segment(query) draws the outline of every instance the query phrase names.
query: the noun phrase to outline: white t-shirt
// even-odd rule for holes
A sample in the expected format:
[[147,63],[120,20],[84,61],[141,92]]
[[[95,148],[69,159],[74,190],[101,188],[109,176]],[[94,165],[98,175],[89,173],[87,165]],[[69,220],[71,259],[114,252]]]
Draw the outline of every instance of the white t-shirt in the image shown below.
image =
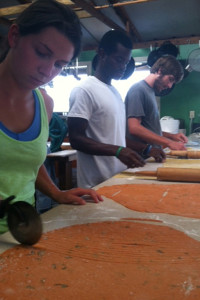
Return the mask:
[[[85,81],[81,82],[79,86],[75,87],[72,91],[70,97],[70,108],[68,117],[80,117],[88,120],[88,127],[86,131],[86,136],[102,143],[123,146],[125,146],[125,107],[120,95],[115,88],[102,82],[95,77],[89,76]],[[78,185],[79,187],[88,188],[95,186],[116,174],[127,168],[120,160],[113,156],[98,156],[86,154],[77,150],[77,173]]]

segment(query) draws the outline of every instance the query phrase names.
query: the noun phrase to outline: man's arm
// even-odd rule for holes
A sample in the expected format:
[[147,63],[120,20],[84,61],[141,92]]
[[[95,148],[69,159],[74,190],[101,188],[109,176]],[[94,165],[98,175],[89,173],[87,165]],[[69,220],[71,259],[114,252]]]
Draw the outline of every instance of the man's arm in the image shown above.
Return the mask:
[[172,139],[164,137],[165,136],[160,136],[151,131],[147,129],[143,126],[141,124],[141,118],[129,118],[128,121],[128,126],[130,134],[134,135],[138,137],[144,141],[150,144],[154,144],[163,146],[164,148],[167,147],[174,150],[185,150],[185,147],[183,142],[179,140],[180,141],[173,141]]
[[180,141],[184,143],[187,143],[188,142],[188,138],[182,133],[172,134],[173,133],[163,132],[163,136],[167,138],[171,139],[175,141]]
[[88,121],[86,119],[73,117],[68,117],[68,121],[69,139],[72,148],[78,150],[87,154],[95,155],[114,156],[119,146],[104,144],[96,141],[86,136],[86,130],[88,125]]
[[[95,155],[110,156],[116,156],[118,150],[121,145],[115,145],[102,143],[94,140],[86,136],[86,130],[88,125],[88,121],[82,118],[68,117],[69,139],[71,145],[74,149],[78,150],[87,154]],[[126,147],[122,147],[122,150],[119,152],[118,159],[128,167],[140,167],[144,165],[144,161],[140,155],[131,149]]]

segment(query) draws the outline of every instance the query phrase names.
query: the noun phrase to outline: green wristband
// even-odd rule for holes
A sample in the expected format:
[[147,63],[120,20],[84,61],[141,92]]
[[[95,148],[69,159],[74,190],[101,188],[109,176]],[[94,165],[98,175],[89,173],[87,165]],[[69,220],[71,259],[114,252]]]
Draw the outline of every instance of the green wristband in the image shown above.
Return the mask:
[[115,156],[118,158],[121,151],[124,147],[120,146],[117,150]]

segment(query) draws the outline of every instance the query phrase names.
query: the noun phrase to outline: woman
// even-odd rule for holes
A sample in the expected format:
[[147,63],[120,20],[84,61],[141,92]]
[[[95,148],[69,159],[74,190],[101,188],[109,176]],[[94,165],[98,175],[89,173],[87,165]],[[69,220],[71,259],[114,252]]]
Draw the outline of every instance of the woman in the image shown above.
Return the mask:
[[[49,177],[43,164],[46,157],[46,144],[48,137],[48,124],[51,118],[53,107],[53,100],[44,92],[37,88],[50,81],[73,59],[78,55],[80,48],[81,34],[80,23],[74,12],[66,6],[59,3],[53,0],[39,0],[30,5],[19,17],[9,30],[7,39],[8,47],[2,57],[0,65],[0,198],[4,199],[11,195],[15,195],[15,201],[25,201],[33,205],[35,201],[34,197],[35,187],[45,194],[59,203],[67,203],[86,204],[80,196],[89,195],[93,198],[95,203],[103,200],[95,191],[88,189],[73,189],[69,191],[62,191],[57,188]],[[7,231],[6,218],[0,220],[0,233]]]

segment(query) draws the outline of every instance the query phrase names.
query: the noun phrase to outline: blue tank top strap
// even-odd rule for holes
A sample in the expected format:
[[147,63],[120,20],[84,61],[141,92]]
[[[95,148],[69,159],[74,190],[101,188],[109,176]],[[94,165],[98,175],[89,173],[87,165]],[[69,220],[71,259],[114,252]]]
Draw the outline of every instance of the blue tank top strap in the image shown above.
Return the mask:
[[31,141],[35,139],[39,136],[41,128],[41,120],[40,107],[40,103],[36,92],[33,89],[33,94],[35,102],[35,113],[33,121],[30,127],[25,131],[21,133],[15,133],[6,128],[0,121],[0,130],[1,130],[7,135],[16,140],[23,141]]

